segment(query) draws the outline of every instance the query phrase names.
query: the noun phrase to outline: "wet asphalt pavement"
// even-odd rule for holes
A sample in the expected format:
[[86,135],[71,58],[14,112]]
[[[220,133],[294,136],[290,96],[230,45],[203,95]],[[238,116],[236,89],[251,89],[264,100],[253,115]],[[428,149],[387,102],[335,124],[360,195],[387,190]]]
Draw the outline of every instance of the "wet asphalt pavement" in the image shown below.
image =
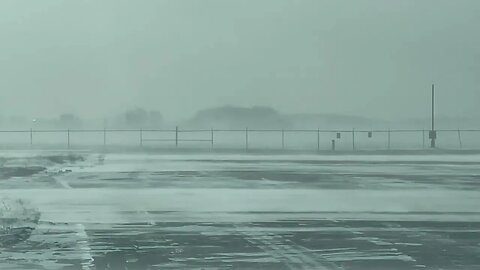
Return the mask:
[[0,269],[263,269],[480,269],[480,156],[317,156],[171,155],[103,155],[90,153],[87,159],[79,163],[56,165],[34,175],[4,178],[0,182],[0,196],[27,201],[41,216],[26,238],[22,228],[10,231],[8,235],[24,237],[0,246]]

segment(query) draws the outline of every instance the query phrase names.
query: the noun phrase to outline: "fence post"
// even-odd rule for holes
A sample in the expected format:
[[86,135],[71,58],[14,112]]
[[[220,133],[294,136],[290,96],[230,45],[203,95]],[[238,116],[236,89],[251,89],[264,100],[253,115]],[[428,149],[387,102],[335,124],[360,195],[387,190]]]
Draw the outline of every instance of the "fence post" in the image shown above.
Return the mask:
[[285,148],[285,131],[283,128],[281,132],[282,132],[282,150],[286,149]]
[[139,132],[140,145],[142,148],[143,144],[143,129],[141,128]]
[[388,129],[388,150],[392,149],[391,148],[391,131],[392,130]]
[[425,129],[423,129],[422,132],[423,143],[422,146],[423,144],[423,148],[424,150],[426,145],[425,138]]
[[320,152],[320,130],[318,127],[317,132],[317,152]]
[[33,130],[34,129],[30,128],[30,145],[33,145]]
[[335,151],[336,149],[336,142],[334,138],[332,141],[332,151]]
[[103,135],[103,143],[105,147],[106,145],[106,129],[104,126]]
[[70,148],[70,129],[67,129],[67,144],[69,150]]
[[352,132],[352,147],[354,151],[356,149],[355,144],[355,130],[353,127]]
[[460,149],[463,148],[461,136],[461,132],[459,128],[458,131],[458,136]]
[[211,132],[211,148],[213,151],[214,145],[214,130],[212,127]]
[[248,130],[248,126],[245,130],[245,148],[247,152],[249,148],[249,143]]
[[178,147],[178,139],[179,131],[178,126],[176,126],[175,133],[175,146]]

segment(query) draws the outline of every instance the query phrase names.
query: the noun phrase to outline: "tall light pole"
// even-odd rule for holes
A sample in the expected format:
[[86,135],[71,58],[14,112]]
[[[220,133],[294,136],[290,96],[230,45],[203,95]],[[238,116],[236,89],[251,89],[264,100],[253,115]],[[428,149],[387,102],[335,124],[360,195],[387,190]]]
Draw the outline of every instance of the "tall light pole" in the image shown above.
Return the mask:
[[432,126],[430,134],[431,144],[431,148],[435,148],[436,146],[436,142],[437,134],[435,128],[435,87],[433,83],[432,86],[432,103],[431,107],[432,111],[431,122],[432,120]]
[[37,119],[32,119],[32,122],[30,130],[30,145],[33,145],[33,129],[37,121]]

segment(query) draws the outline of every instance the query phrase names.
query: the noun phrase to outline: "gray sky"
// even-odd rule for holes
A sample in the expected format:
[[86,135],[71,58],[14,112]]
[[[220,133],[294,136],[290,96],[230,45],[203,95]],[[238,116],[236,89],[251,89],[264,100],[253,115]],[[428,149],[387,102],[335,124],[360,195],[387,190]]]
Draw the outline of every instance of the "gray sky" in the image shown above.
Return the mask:
[[75,1],[53,0],[32,1],[22,0],[1,0],[0,8],[0,115],[52,116],[65,112],[73,112],[85,117],[104,117],[138,106],[161,111],[168,120],[188,117],[200,109],[226,104],[242,106],[261,105],[272,106],[285,113],[342,113],[389,119],[427,116],[430,83],[435,82],[438,90],[439,113],[444,115],[480,117],[480,0],[381,0],[377,1],[267,0],[79,0]]

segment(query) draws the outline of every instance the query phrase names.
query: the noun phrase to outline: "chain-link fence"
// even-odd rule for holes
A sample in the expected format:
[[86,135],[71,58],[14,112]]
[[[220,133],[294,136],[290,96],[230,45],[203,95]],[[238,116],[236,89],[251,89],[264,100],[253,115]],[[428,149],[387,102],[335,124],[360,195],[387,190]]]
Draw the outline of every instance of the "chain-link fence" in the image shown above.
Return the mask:
[[[0,145],[5,146],[26,146],[30,145],[59,146],[67,148],[85,146],[113,146],[117,145],[149,147],[182,148],[248,150],[253,149],[286,150],[308,150],[312,151],[339,150],[424,149],[430,147],[430,131],[425,129],[377,129],[373,130],[357,129],[330,130],[316,129],[184,129],[178,128],[172,129],[67,129],[37,130],[33,129],[25,130],[0,130]],[[444,130],[436,130],[437,138],[437,147],[448,149],[480,149],[480,129],[446,129]]]

